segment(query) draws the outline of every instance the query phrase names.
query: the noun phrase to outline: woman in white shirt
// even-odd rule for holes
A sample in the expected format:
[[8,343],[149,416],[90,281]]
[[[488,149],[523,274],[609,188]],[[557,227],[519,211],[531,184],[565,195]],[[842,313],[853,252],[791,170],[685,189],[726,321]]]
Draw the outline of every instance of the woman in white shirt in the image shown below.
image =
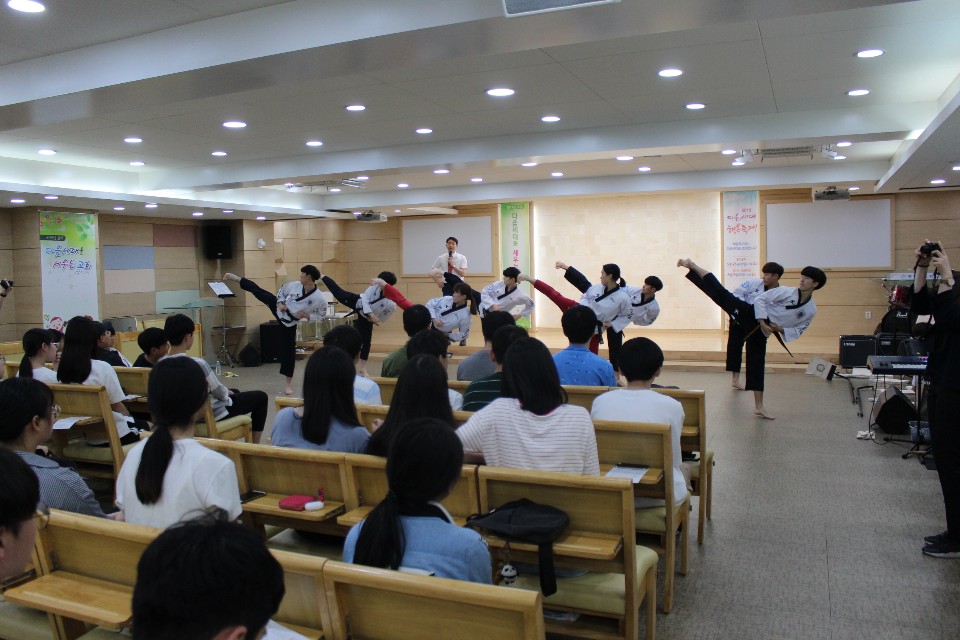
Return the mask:
[[228,458],[203,446],[194,440],[194,426],[202,411],[208,395],[205,374],[199,365],[190,358],[166,358],[157,363],[151,373],[148,385],[148,403],[155,422],[153,434],[129,451],[117,479],[116,504],[122,511],[127,522],[165,529],[195,513],[223,509],[231,520],[240,517],[241,509],[237,477],[233,462]]
[[57,347],[54,341],[54,335],[47,329],[33,328],[24,333],[22,344],[24,351],[18,374],[21,377],[32,377],[42,382],[57,382],[56,371],[45,366],[48,363],[55,363],[57,356]]
[[431,299],[425,305],[430,312],[434,328],[446,334],[449,340],[453,342],[465,342],[470,332],[471,315],[476,313],[473,291],[470,286],[462,282],[456,284],[451,295]]

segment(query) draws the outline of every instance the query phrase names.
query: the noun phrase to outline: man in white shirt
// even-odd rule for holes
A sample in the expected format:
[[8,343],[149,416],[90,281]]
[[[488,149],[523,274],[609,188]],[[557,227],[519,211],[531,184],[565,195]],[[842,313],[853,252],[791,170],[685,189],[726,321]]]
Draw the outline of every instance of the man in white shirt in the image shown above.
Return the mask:
[[[521,317],[529,317],[534,307],[534,303],[532,299],[519,289],[518,284],[519,269],[515,267],[508,267],[502,271],[503,278],[488,285],[481,290],[480,297],[479,313],[481,318],[489,311],[506,311],[512,315],[515,320]],[[523,305],[523,308],[518,312],[514,312],[515,307]]]
[[[458,242],[457,238],[451,236],[446,239],[446,245],[447,251],[436,259],[431,268],[431,277],[435,269],[441,273],[449,273],[456,276],[462,281],[466,276],[467,268],[467,257],[457,252],[458,246]],[[452,288],[456,281],[451,282],[438,282],[438,284],[443,290],[443,296],[451,295]]]
[[[764,264],[761,271],[762,277],[751,278],[745,281],[738,287],[732,291],[733,295],[748,304],[752,304],[758,296],[768,290],[778,287],[784,268],[776,262],[769,262]],[[729,325],[726,355],[726,370],[732,373],[731,387],[740,390],[745,390],[744,385],[740,383],[740,374],[743,348],[746,341],[746,334],[740,324],[730,320]],[[747,361],[753,359],[748,351]],[[750,343],[749,350],[756,343]]]
[[[353,360],[356,365],[360,360],[360,354],[362,347],[362,336],[357,329],[349,325],[339,325],[327,332],[323,338],[323,346],[333,346],[344,350]],[[380,387],[371,379],[357,373],[354,379],[354,401],[358,404],[382,405]]]

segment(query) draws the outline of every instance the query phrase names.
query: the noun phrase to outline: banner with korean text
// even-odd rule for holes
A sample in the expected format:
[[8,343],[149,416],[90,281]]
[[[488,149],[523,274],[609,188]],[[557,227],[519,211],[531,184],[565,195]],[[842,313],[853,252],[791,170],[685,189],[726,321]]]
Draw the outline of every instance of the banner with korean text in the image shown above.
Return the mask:
[[44,211],[39,213],[39,227],[43,321],[45,327],[62,330],[69,319],[78,315],[99,319],[97,268],[97,218],[94,214],[53,212]]
[[759,191],[754,191],[723,192],[722,207],[722,227],[724,274],[723,283],[728,290],[733,290],[746,280],[759,275],[760,264],[759,239]]
[[[503,269],[512,266],[517,267],[522,273],[529,274],[531,262],[530,221],[530,204],[526,202],[499,204],[500,214],[500,229],[501,263]],[[525,328],[530,328],[530,319],[521,317],[516,324]],[[534,297],[531,286],[527,283],[519,284],[528,296]]]

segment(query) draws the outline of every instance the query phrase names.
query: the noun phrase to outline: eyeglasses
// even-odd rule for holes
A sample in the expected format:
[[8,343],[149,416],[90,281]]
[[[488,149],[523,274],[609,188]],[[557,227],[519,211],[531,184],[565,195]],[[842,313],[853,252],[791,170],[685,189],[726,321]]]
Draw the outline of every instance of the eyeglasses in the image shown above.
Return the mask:
[[36,524],[36,530],[42,530],[46,528],[49,522],[50,516],[50,512],[49,507],[42,501],[37,503],[35,512]]
[[51,414],[54,421],[58,420],[61,414],[61,407],[55,403],[51,408]]

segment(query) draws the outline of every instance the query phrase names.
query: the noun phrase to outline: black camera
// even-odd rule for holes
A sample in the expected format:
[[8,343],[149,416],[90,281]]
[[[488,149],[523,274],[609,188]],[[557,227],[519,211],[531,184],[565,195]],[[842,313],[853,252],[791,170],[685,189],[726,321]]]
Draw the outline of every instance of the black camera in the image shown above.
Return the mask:
[[919,249],[920,254],[924,256],[931,256],[933,251],[942,251],[940,244],[935,242],[928,242],[921,246]]
[[13,280],[9,280],[3,279],[5,280],[0,280],[0,287],[5,291],[11,288],[14,284]]

